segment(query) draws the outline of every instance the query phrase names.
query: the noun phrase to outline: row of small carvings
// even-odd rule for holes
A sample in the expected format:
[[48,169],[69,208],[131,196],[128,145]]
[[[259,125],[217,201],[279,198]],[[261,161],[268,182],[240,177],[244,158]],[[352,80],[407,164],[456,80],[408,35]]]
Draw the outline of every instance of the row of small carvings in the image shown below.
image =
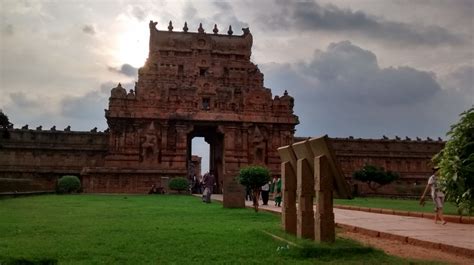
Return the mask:
[[406,141],[434,141],[443,142],[444,140],[440,137],[439,136],[437,140],[435,140],[429,137],[426,137],[426,139],[423,139],[419,137],[414,138],[416,139],[411,139],[411,138],[407,136],[403,139],[401,137],[395,136],[395,138],[394,139],[390,139],[390,138],[384,135],[383,136],[381,139],[369,139],[357,138],[357,139],[352,136],[350,136],[346,138],[333,138],[331,139],[342,140],[355,140],[353,139],[360,140],[378,141],[381,140],[387,140]]
[[[109,129],[107,129],[102,132],[98,131],[97,127],[92,128],[89,132],[98,133],[108,133]],[[29,125],[28,124],[26,125],[21,127],[21,129],[17,128],[11,128],[9,129],[20,130],[31,130],[33,129],[29,129]],[[62,131],[67,132],[73,132],[75,131],[71,131],[71,126],[68,126]],[[58,131],[56,128],[56,126],[52,126],[48,131]],[[35,130],[37,131],[41,131],[43,130],[42,126],[37,126]]]

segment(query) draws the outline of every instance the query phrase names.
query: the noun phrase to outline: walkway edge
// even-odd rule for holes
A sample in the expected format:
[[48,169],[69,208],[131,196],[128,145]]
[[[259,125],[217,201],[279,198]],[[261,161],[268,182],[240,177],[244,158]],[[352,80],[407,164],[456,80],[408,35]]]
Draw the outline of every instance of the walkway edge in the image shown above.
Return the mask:
[[399,235],[363,228],[346,224],[336,223],[336,226],[348,231],[353,232],[359,233],[373,237],[377,237],[385,239],[398,241],[404,243],[422,247],[427,248],[439,250],[453,254],[453,253],[464,256],[470,258],[474,258],[474,252],[470,249],[439,243],[432,242]]
[[[434,219],[434,214],[432,213],[419,212],[405,211],[389,209],[375,208],[362,207],[358,206],[340,205],[334,205],[334,208],[349,210],[361,211],[375,213],[394,215],[416,217],[430,219]],[[452,223],[474,224],[474,217],[468,216],[448,215],[444,215],[445,220]]]
[[[356,226],[338,223],[336,221],[335,226],[353,232],[359,233],[373,237],[377,237],[385,239],[398,241],[404,243],[431,249],[435,249],[452,254],[454,253],[466,257],[470,258],[474,258],[474,252],[470,249],[439,243],[432,242],[394,234],[372,230]],[[259,211],[263,211],[281,215],[281,212],[266,208],[260,208],[259,206]],[[253,209],[253,206],[247,204],[245,208],[249,208]],[[219,200],[214,200],[221,203],[223,202]],[[407,216],[412,216],[410,215],[404,215]]]

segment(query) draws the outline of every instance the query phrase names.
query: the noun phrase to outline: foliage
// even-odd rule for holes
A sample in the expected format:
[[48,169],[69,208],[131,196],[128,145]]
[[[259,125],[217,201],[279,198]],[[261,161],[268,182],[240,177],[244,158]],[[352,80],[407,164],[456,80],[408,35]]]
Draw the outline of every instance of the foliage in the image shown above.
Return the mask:
[[178,191],[178,193],[182,193],[180,192],[186,190],[189,188],[189,183],[187,179],[183,177],[176,177],[171,179],[168,186],[172,190]]
[[2,137],[6,139],[10,138],[10,133],[9,135],[8,128],[10,128],[12,125],[12,123],[10,123],[8,116],[4,114],[2,110],[0,110],[0,128],[3,129]]
[[57,192],[61,194],[67,193],[78,192],[80,191],[81,185],[79,178],[76,176],[67,175],[60,178],[57,183]]
[[264,167],[260,166],[249,166],[241,169],[238,177],[239,183],[253,190],[258,189],[262,186],[270,181],[270,173],[268,169]]
[[372,165],[365,165],[362,169],[354,172],[353,176],[356,180],[367,183],[369,188],[373,191],[376,192],[378,188],[394,181],[399,177],[398,173],[390,171],[385,171],[383,167],[379,167]]
[[474,208],[474,107],[460,114],[460,119],[458,123],[451,126],[450,131],[446,134],[449,138],[444,147],[433,159],[434,163],[440,168],[440,183],[445,193],[446,199],[456,204],[460,212],[464,211],[473,212]]
[[2,110],[0,110],[0,126],[1,128],[5,128],[9,127],[11,123],[10,124],[8,116],[4,114]]
[[[281,229],[280,216],[269,213],[253,214],[247,209],[226,209],[220,203],[203,204],[198,197],[169,195],[161,196],[135,195],[95,195],[86,194],[78,196],[55,196],[49,195],[0,200],[0,263],[4,264],[8,260],[51,260],[56,259],[58,264],[229,264],[362,264],[409,264],[409,260],[386,255],[380,251],[365,253],[344,252],[349,248],[363,248],[363,246],[353,241],[337,238],[335,243],[328,245],[317,244],[286,233]],[[277,251],[285,242],[277,240],[261,231],[267,231],[289,241],[302,245],[306,241],[311,247],[329,249],[331,255],[320,254],[324,262],[317,260],[311,252],[306,258],[297,254],[298,249],[290,245],[285,251]]]

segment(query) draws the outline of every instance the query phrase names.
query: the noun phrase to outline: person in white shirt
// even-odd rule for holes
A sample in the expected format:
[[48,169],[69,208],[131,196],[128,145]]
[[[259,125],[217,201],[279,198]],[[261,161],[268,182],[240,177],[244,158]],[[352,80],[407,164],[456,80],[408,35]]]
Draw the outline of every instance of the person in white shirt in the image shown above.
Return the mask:
[[440,219],[443,225],[447,223],[444,219],[443,214],[443,208],[445,196],[443,192],[441,190],[438,183],[437,178],[437,173],[439,168],[435,167],[434,169],[433,167],[433,174],[429,179],[426,187],[420,199],[420,205],[424,206],[425,202],[425,196],[429,189],[431,189],[431,196],[435,205],[435,224]]

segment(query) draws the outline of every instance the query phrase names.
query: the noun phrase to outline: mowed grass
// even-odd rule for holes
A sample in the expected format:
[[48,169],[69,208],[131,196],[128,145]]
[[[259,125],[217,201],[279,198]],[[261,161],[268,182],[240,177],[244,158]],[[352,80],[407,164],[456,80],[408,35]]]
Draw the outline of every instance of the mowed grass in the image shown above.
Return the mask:
[[[390,199],[386,198],[368,197],[357,197],[353,199],[349,200],[345,199],[335,199],[333,204],[357,206],[372,208],[378,208],[398,210],[406,211],[421,212],[427,212],[434,213],[434,205],[429,194],[425,199],[426,204],[423,208],[419,203],[419,200]],[[459,215],[457,208],[453,203],[445,202],[443,213],[453,215]],[[465,216],[470,214],[464,213]]]
[[[0,200],[0,264],[33,264],[18,262],[22,260],[42,262],[52,261],[61,264],[319,264],[414,264],[413,262],[386,255],[380,251],[365,247],[349,240],[337,239],[336,243],[331,245],[317,244],[285,234],[280,227],[280,216],[264,212],[255,213],[250,209],[224,209],[220,203],[204,204],[197,197],[173,195],[143,196],[108,195],[70,195],[64,196],[46,195],[40,196]],[[305,248],[286,247],[286,243],[273,238],[262,231],[277,235],[299,244]]]

